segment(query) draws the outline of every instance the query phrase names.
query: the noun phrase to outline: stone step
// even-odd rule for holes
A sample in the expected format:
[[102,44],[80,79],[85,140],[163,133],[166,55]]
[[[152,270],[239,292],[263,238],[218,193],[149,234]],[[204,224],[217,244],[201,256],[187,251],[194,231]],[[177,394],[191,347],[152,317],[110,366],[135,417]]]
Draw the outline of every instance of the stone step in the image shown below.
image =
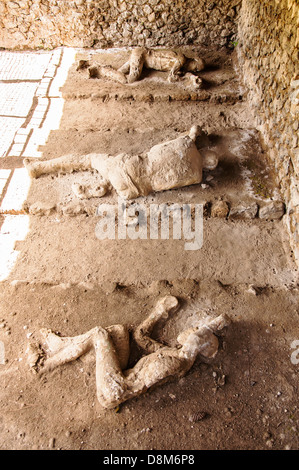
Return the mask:
[[154,131],[176,129],[180,132],[184,132],[195,123],[201,126],[207,131],[212,131],[220,127],[237,127],[246,128],[250,127],[250,117],[241,102],[231,106],[224,104],[214,106],[204,102],[191,102],[187,103],[165,102],[162,106],[157,103],[125,102],[109,101],[105,103],[89,98],[75,101],[65,101],[63,105],[63,112],[61,116],[56,112],[60,119],[59,127],[53,118],[52,122],[54,130],[76,130],[99,132],[107,132],[107,130],[138,130],[144,132],[148,130]]
[[[289,285],[295,282],[296,271],[289,253],[282,223],[261,221],[253,224],[246,221],[233,221],[216,218],[203,220],[202,228],[203,240],[193,233],[195,243],[191,248],[186,239],[173,239],[171,227],[168,239],[162,239],[160,230],[156,239],[151,239],[149,227],[142,231],[144,239],[133,239],[134,228],[125,228],[124,235],[125,239],[118,239],[120,224],[116,225],[116,239],[112,239],[112,233],[104,240],[106,228],[98,226],[101,217],[88,217],[84,215],[73,217],[58,217],[55,215],[47,217],[9,216],[13,217],[27,217],[27,234],[22,234],[23,241],[18,242],[18,233],[14,247],[15,263],[8,276],[8,280],[16,280],[52,283],[77,283],[88,282],[100,284],[104,282],[118,282],[122,284],[129,284],[138,281],[147,283],[158,280],[171,278],[190,279],[207,279],[220,280],[223,284],[242,283],[277,286]],[[9,236],[10,227],[8,223],[4,228]],[[111,228],[111,218],[107,222]]]

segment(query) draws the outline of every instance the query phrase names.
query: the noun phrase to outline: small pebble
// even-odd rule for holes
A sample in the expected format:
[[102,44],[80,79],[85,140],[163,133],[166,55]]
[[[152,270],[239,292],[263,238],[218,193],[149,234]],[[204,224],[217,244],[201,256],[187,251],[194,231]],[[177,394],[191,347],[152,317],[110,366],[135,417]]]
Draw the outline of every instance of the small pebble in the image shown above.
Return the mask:
[[229,211],[229,207],[227,203],[226,202],[222,200],[218,200],[212,204],[211,212],[211,216],[214,217],[225,217],[227,216]]
[[250,294],[257,295],[257,291],[255,290],[254,286],[250,285],[247,290],[248,293]]
[[49,448],[54,448],[55,446],[55,438],[51,438],[49,441]]
[[192,422],[198,422],[206,418],[207,417],[207,413],[203,411],[199,411],[189,416],[189,421]]

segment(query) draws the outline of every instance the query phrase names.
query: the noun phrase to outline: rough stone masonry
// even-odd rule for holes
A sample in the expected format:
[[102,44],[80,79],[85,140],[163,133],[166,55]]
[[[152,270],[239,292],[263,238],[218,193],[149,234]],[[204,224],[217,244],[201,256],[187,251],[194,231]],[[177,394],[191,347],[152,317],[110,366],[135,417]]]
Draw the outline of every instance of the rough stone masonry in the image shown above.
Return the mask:
[[225,46],[236,33],[236,17],[239,6],[241,0],[219,0],[215,2],[208,0],[108,0],[80,0],[74,1],[56,0],[2,0],[0,4],[0,46],[8,48],[51,48],[59,46],[85,47],[154,46],[169,46],[187,44],[201,44],[209,46]]
[[257,128],[261,131],[268,149],[270,158],[274,162],[279,186],[287,207],[287,213],[284,218],[291,238],[291,244],[298,262],[299,260],[299,160],[298,133],[299,125],[299,64],[298,60],[299,32],[299,5],[297,0],[272,0],[265,2],[260,2],[253,0],[243,0],[239,23],[239,29],[238,36],[240,41],[239,54],[239,60],[244,80],[249,91],[248,97],[256,119]]

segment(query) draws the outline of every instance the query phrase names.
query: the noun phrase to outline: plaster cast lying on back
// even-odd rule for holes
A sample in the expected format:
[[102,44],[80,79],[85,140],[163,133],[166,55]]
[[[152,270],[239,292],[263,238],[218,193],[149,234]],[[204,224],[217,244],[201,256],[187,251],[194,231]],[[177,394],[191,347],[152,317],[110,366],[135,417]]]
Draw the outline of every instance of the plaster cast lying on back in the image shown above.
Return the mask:
[[[46,161],[35,161],[28,159],[24,159],[24,164],[32,178],[37,178],[43,175],[62,172],[67,173],[95,169],[99,176],[99,185],[95,188],[90,188],[89,197],[102,197],[111,185],[122,198],[131,199],[141,196],[147,195],[152,192],[162,191],[186,186],[202,182],[202,169],[210,170],[215,168],[219,162],[215,152],[208,150],[204,152],[199,151],[195,143],[197,137],[204,132],[197,126],[193,126],[188,133],[177,138],[154,146],[148,152],[137,155],[120,154],[114,157],[107,154],[90,154],[82,156],[69,155]],[[78,197],[84,197],[84,187],[76,184],[73,188]]]
[[44,373],[48,372],[62,364],[75,360],[90,350],[94,350],[96,358],[96,382],[97,396],[100,403],[104,408],[113,408],[127,400],[146,392],[150,388],[164,383],[172,379],[182,377],[190,370],[199,354],[207,358],[214,358],[218,350],[218,340],[214,333],[228,325],[228,320],[223,314],[215,318],[210,318],[199,321],[198,325],[184,331],[177,337],[178,347],[168,347],[156,341],[150,337],[152,331],[157,322],[167,319],[170,313],[175,311],[178,306],[177,297],[167,296],[160,299],[151,313],[133,332],[133,336],[137,344],[146,355],[141,358],[132,369],[126,369],[130,350],[128,329],[122,325],[116,325],[106,328],[96,327],[82,335],[74,337],[60,337],[50,330],[41,330],[45,340],[46,358],[40,369],[36,364],[37,355],[32,363],[37,372]]
[[[91,78],[106,78],[124,84],[136,82],[140,77],[144,67],[150,69],[167,72],[169,72],[168,77],[168,82],[177,82],[194,89],[200,88],[202,84],[202,80],[192,73],[202,71],[205,66],[204,60],[200,58],[196,58],[190,59],[180,52],[167,49],[157,49],[135,48],[131,53],[128,61],[117,70],[110,66],[106,66],[94,65],[89,68],[89,74]],[[85,60],[81,60],[78,65],[77,70],[88,67],[89,62]]]

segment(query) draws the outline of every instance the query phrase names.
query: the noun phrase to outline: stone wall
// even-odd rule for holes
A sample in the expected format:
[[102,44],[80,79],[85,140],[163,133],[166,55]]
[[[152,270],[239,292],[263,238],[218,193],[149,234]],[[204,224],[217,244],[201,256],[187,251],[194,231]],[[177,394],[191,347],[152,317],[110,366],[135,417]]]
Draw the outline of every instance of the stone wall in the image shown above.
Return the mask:
[[239,20],[238,43],[237,47],[240,67],[246,87],[249,91],[248,98],[256,120],[257,127],[261,132],[268,147],[270,157],[275,164],[278,181],[282,196],[287,204],[287,213],[284,218],[291,237],[291,243],[296,257],[299,262],[299,149],[298,145],[299,113],[299,64],[298,60],[299,32],[299,7],[298,0],[243,0]]
[[233,38],[236,31],[236,19],[240,0],[219,0],[215,2],[208,0],[81,0],[72,1],[57,0],[0,0],[0,47],[21,49],[26,48],[51,48],[63,45],[77,47],[112,47],[144,45],[148,46],[198,44],[218,46],[226,45]]

